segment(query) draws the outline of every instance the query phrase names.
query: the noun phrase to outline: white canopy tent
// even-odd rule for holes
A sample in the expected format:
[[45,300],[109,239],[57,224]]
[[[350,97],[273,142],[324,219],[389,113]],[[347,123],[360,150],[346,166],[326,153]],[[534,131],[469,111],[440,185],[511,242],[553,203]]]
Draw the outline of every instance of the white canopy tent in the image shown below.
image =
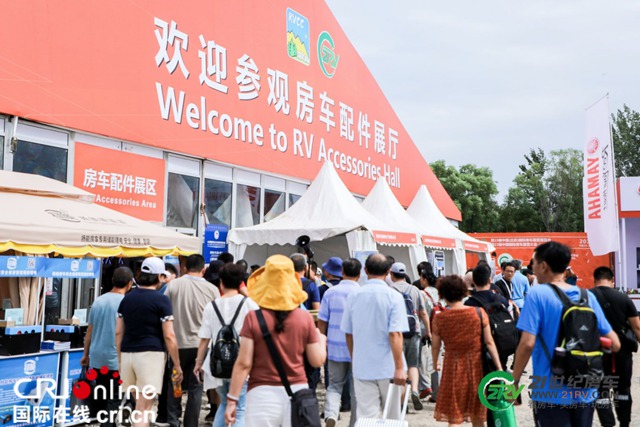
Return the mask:
[[0,216],[0,253],[11,249],[32,254],[46,254],[54,252],[71,257],[93,256],[98,257],[123,256],[127,257],[175,254],[188,254],[200,252],[201,246],[198,238],[185,235],[121,213],[96,204],[94,195],[65,183],[41,176],[0,170],[0,202],[4,208]]
[[489,244],[474,238],[461,231],[450,222],[440,211],[425,186],[423,184],[418,190],[412,202],[407,210],[408,214],[421,225],[422,242],[425,247],[429,247],[439,250],[445,250],[445,265],[451,265],[452,269],[447,269],[446,273],[463,274],[467,270],[465,252],[466,250],[485,254],[486,259],[489,259],[489,253],[492,249]]
[[428,260],[419,238],[420,226],[407,212],[402,206],[393,193],[384,177],[380,177],[368,195],[362,203],[362,207],[375,216],[384,227],[384,231],[373,230],[374,236],[379,252],[393,256],[396,260],[405,264],[409,270],[408,273],[410,277],[416,278],[417,267],[419,263]]
[[[186,255],[200,252],[201,246],[199,239],[132,217],[96,204],[94,195],[78,188],[52,179],[36,175],[0,170],[0,203],[3,208],[0,214],[0,253],[4,255],[33,256],[45,256],[56,253],[67,257],[126,257],[176,255]],[[24,325],[34,325],[42,322],[45,306],[44,278],[38,277],[3,277],[0,283],[0,297],[11,300],[11,307],[24,309]]]
[[290,254],[297,250],[295,243],[297,238],[302,235],[309,235],[317,259],[324,261],[332,256],[346,257],[353,256],[355,251],[376,251],[372,230],[381,229],[378,220],[363,208],[352,195],[341,180],[330,162],[326,162],[303,196],[290,208],[270,221],[250,227],[236,228],[230,230],[228,238],[230,251],[238,258],[244,258],[250,264],[255,263],[262,264],[267,257],[275,253]]

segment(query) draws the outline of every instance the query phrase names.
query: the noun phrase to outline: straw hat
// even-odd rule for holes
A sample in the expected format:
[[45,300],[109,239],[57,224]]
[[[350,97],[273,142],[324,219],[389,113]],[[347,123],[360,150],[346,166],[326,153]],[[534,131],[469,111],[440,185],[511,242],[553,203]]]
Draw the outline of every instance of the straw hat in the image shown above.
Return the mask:
[[265,265],[254,272],[249,278],[247,282],[247,286],[250,297],[262,308],[278,311],[290,311],[299,307],[301,303],[307,300],[308,296],[306,292],[302,290],[302,284],[299,277],[295,272],[293,262],[287,257],[283,255],[273,255],[267,259]]

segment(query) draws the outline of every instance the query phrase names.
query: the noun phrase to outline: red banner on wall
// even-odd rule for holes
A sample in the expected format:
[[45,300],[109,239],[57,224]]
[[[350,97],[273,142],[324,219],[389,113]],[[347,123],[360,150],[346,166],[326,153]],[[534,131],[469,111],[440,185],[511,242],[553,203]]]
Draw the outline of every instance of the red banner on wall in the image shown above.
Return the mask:
[[165,160],[152,158],[80,143],[76,143],[75,148],[74,185],[96,195],[96,203],[143,220],[158,222],[163,222],[164,199]]
[[[495,259],[498,273],[500,270],[499,266],[502,261],[509,261],[513,259],[521,259],[525,268],[529,264],[535,248],[541,244],[553,240],[568,246],[572,251],[571,267],[578,277],[578,285],[587,288],[593,287],[593,271],[600,266],[612,267],[609,256],[594,256],[589,247],[586,233],[470,233],[471,236],[484,241],[489,242],[495,246],[497,255]],[[477,264],[477,258],[473,255],[467,253],[467,264],[470,269]]]
[[425,183],[442,213],[450,219],[460,220],[460,213],[424,159],[364,63],[324,2],[195,0],[186,7],[183,3],[166,0],[111,1],[105,2],[6,2],[2,13],[10,18],[0,26],[0,39],[12,41],[4,44],[0,65],[0,112],[153,146],[190,155],[269,172],[312,180],[326,160],[332,162],[350,191],[366,195],[380,175],[385,177],[402,205],[408,206],[419,187]]

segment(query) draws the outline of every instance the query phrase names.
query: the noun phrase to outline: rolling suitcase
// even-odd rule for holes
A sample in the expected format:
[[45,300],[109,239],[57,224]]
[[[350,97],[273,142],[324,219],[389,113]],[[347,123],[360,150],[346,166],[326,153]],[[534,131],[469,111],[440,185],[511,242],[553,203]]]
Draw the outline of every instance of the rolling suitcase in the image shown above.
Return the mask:
[[405,395],[401,411],[401,419],[397,420],[387,419],[387,415],[389,411],[389,404],[393,397],[393,389],[400,387],[393,384],[389,386],[382,416],[382,418],[358,418],[355,427],[407,427],[409,426],[408,422],[404,420],[407,410],[409,398],[411,394],[411,388],[409,383],[406,384]]

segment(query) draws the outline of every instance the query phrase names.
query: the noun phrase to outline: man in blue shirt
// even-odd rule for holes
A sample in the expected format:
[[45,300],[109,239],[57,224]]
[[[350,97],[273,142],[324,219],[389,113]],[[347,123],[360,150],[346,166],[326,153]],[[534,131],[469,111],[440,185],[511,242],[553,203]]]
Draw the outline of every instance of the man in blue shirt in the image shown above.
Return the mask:
[[[341,324],[341,330],[345,332],[347,345],[351,354],[355,395],[357,402],[357,417],[362,418],[378,418],[383,410],[391,378],[394,384],[404,386],[407,378],[403,354],[403,332],[408,331],[409,327],[403,298],[400,293],[390,288],[385,281],[391,266],[383,254],[373,254],[368,257],[365,263],[365,271],[369,279],[361,288],[349,295]],[[389,418],[396,419],[400,416],[400,399],[389,404]]]
[[341,398],[345,384],[350,384],[349,392],[352,398],[351,404],[351,415],[350,426],[355,425],[356,418],[355,411],[356,405],[354,397],[351,367],[351,358],[347,344],[345,334],[340,328],[348,296],[360,288],[358,281],[362,267],[360,261],[352,257],[343,261],[342,266],[343,271],[342,275],[343,279],[339,284],[327,290],[322,301],[318,315],[318,327],[321,333],[327,335],[328,357],[328,371],[329,383],[326,396],[326,404],[324,410],[324,415],[327,427],[334,427],[337,423],[341,402]]
[[[513,375],[517,388],[524,369],[533,352],[533,374],[536,379],[536,388],[531,390],[534,416],[537,426],[570,427],[586,427],[592,425],[594,406],[597,395],[597,389],[593,388],[574,389],[557,383],[551,372],[550,356],[544,350],[539,338],[543,340],[552,355],[557,342],[563,307],[562,303],[550,286],[540,285],[531,288],[517,325],[522,332],[521,340],[516,353]],[[573,301],[578,301],[580,293],[577,287],[569,285],[563,281],[563,274],[571,259],[571,252],[568,247],[556,242],[551,241],[536,247],[533,258],[533,271],[541,284],[555,284]],[[619,351],[620,341],[609,325],[596,298],[588,291],[590,306],[596,314],[600,335],[611,339],[613,351]]]
[[515,273],[511,281],[512,289],[512,297],[514,302],[521,311],[524,304],[526,295],[527,295],[530,289],[530,285],[527,277],[523,275],[521,271],[522,265],[522,260],[513,260],[512,262],[515,268]]
[[[127,267],[119,267],[113,273],[112,282],[113,286],[111,291],[97,298],[90,310],[84,345],[84,352],[80,362],[83,367],[92,367],[98,374],[96,385],[102,386],[107,390],[115,390],[119,389],[118,378],[114,378],[114,374],[119,370],[118,361],[118,355],[116,347],[116,326],[118,315],[118,308],[122,300],[133,284],[133,272]],[[118,393],[112,393],[113,397],[107,393],[106,400],[96,402],[98,411],[108,411],[107,415],[100,418],[108,420],[100,424],[104,427],[115,427],[115,423],[108,421],[117,419],[115,415],[119,412],[119,404]],[[103,375],[101,367],[107,367],[108,372]]]
[[308,294],[308,299],[303,304],[307,310],[318,310],[320,307],[320,295],[316,282],[304,276],[307,266],[307,261],[305,256],[300,253],[293,253],[290,257],[294,265],[295,272],[300,278],[303,286],[303,290]]

